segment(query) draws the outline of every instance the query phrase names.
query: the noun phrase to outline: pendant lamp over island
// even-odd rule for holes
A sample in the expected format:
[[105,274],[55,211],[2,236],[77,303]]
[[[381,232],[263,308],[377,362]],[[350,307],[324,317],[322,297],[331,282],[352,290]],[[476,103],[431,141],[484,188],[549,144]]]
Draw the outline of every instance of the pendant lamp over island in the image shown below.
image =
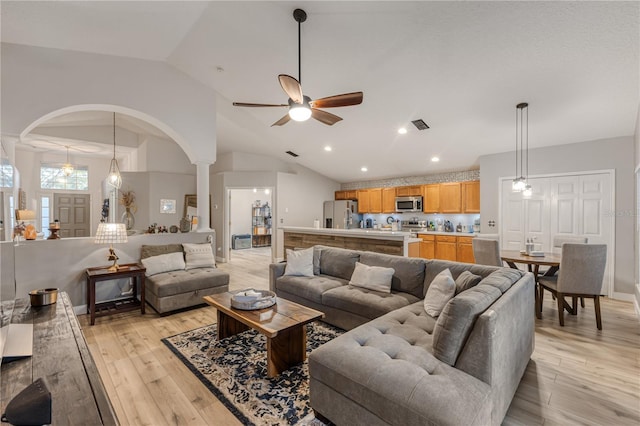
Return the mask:
[[116,157],[116,141],[115,132],[116,128],[115,123],[115,111],[113,114],[113,157],[111,161],[109,169],[109,173],[107,177],[107,184],[117,189],[121,188],[122,180],[118,164]]

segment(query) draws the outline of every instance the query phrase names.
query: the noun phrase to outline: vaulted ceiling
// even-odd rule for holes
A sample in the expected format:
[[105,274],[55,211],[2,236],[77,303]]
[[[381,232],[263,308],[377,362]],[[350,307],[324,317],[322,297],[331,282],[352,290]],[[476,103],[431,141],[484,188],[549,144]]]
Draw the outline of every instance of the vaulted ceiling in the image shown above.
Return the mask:
[[[22,2],[2,1],[2,42],[165,61],[218,92],[218,155],[231,151],[255,152],[294,161],[284,153],[289,149],[300,155],[295,161],[340,182],[425,174],[477,167],[480,155],[512,150],[515,143],[515,104],[529,102],[529,136],[530,148],[633,135],[639,103],[639,66],[640,2],[345,2],[216,2],[167,1],[157,2]],[[313,98],[360,90],[364,92],[363,105],[329,110],[345,119],[331,127],[313,120],[271,127],[287,110],[283,108],[236,108],[231,102],[287,103],[276,76],[283,73],[297,77],[297,25],[292,16],[294,8],[303,8],[309,16],[302,26],[302,82],[304,93]],[[419,132],[409,121],[421,118],[432,128]],[[401,126],[409,129],[406,135],[396,133]],[[434,155],[442,159],[438,164],[429,161]]]

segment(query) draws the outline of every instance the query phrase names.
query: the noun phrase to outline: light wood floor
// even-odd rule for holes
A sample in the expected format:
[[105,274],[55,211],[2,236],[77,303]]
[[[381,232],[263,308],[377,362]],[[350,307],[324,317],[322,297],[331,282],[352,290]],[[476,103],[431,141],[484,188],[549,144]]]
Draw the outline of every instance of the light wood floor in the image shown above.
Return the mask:
[[[604,299],[602,303],[603,331],[597,331],[592,301],[575,316],[565,315],[565,327],[559,327],[555,305],[549,297],[545,302],[542,320],[536,320],[536,348],[504,422],[509,425],[613,425],[640,424],[640,325],[632,304]],[[204,307],[160,318],[150,307],[144,316],[134,312],[98,318],[95,326],[89,326],[86,316],[81,316],[80,321],[89,346],[117,415],[122,425],[239,425],[238,421],[164,345],[160,339],[215,322],[215,309]],[[268,248],[233,251],[232,262],[218,266],[231,274],[231,290],[250,287],[268,289],[268,266],[270,253]]]

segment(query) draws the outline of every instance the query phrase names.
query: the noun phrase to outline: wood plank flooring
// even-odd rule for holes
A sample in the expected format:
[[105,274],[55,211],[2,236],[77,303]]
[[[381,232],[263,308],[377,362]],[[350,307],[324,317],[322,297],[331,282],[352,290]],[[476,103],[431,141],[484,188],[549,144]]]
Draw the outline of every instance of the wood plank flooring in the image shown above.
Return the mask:
[[[555,305],[549,295],[544,304],[542,320],[536,320],[536,345],[534,353],[504,421],[504,425],[640,425],[640,324],[631,303],[602,299],[603,331],[597,331],[592,301],[586,300],[586,308],[580,308],[577,316],[565,315],[565,327],[559,327]],[[164,345],[159,339],[216,322],[216,310],[208,306],[161,317],[150,307],[143,317],[137,311],[96,319],[96,326],[89,326],[87,315],[78,317],[87,341],[121,425],[239,425],[238,421],[184,365]],[[232,262],[218,265],[231,274],[231,290],[247,288],[268,289],[269,248],[232,251]]]

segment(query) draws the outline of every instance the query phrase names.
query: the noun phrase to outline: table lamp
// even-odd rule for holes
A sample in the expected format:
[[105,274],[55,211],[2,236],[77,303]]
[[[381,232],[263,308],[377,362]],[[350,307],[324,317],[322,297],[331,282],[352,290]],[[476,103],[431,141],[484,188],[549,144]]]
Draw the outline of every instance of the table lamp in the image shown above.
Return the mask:
[[113,261],[113,264],[108,269],[108,271],[113,272],[118,271],[120,267],[117,263],[118,257],[115,253],[112,244],[115,243],[127,243],[127,233],[125,224],[121,223],[100,223],[96,232],[94,243],[99,244],[110,244],[108,260]]

